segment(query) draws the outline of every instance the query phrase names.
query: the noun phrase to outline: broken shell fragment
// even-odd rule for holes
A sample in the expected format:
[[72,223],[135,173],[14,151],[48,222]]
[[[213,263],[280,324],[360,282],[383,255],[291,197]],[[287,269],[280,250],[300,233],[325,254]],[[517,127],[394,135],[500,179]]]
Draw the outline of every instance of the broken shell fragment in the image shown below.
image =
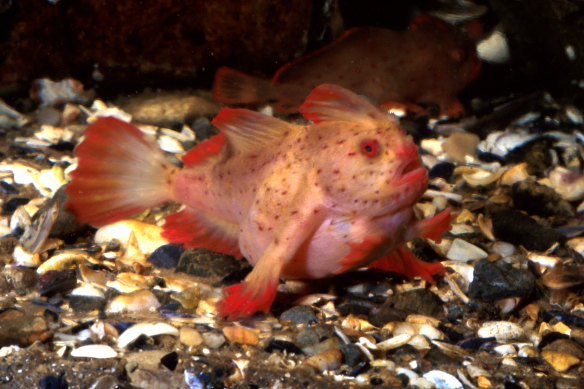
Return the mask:
[[98,358],[98,359],[113,358],[117,357],[117,353],[114,349],[107,345],[101,344],[95,344],[93,345],[89,345],[83,346],[76,348],[71,351],[71,356],[75,357]]
[[223,333],[229,342],[234,342],[247,345],[256,346],[259,342],[259,338],[255,332],[247,328],[239,326],[230,326],[223,328]]
[[453,239],[453,241],[451,246],[446,255],[448,259],[452,260],[463,261],[467,261],[483,259],[488,257],[488,253],[478,247],[459,238]]
[[98,229],[94,239],[95,243],[108,243],[115,240],[119,241],[125,251],[131,239],[133,234],[137,242],[138,248],[144,255],[150,255],[156,248],[169,243],[166,239],[161,236],[162,228],[155,225],[128,219],[104,226]]
[[166,323],[160,322],[149,323],[145,322],[143,323],[139,323],[129,328],[120,335],[117,341],[118,347],[125,347],[137,339],[141,335],[152,337],[160,335],[167,335],[178,336],[179,332],[177,328]]
[[156,308],[160,306],[160,303],[153,293],[148,290],[143,290],[130,294],[117,296],[110,301],[106,309],[106,312],[111,313],[132,312],[136,312],[148,310],[152,308]]
[[56,270],[58,271],[65,270],[88,260],[89,256],[86,252],[74,250],[69,250],[55,255],[40,265],[37,269],[37,274],[43,274],[50,270]]

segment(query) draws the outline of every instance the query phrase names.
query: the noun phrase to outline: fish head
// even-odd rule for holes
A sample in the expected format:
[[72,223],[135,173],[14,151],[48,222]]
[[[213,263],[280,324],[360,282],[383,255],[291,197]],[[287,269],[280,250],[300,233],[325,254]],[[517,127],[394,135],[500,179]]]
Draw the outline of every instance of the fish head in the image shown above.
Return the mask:
[[420,55],[419,63],[421,72],[425,72],[434,79],[434,85],[429,88],[434,90],[458,92],[476,78],[480,74],[481,62],[477,55],[474,40],[475,36],[469,32],[466,34],[440,19],[427,15],[420,15],[410,24],[409,29],[415,37]]
[[[339,207],[342,213],[355,214],[367,214],[373,217],[399,212],[405,208],[410,207],[421,197],[427,186],[427,172],[418,153],[418,149],[414,142],[399,125],[397,119],[386,114],[386,119],[363,125],[347,123],[326,123],[325,127],[337,127],[335,128],[323,128],[321,132],[331,134],[330,139],[323,139],[319,152],[317,173],[319,184],[323,189],[329,205]],[[322,145],[328,145],[324,149]]]

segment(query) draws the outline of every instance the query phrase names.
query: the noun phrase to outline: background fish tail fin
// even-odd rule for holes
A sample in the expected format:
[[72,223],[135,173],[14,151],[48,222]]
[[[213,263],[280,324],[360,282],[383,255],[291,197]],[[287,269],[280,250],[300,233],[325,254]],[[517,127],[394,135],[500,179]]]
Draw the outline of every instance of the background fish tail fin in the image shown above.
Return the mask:
[[265,102],[271,100],[275,97],[275,91],[273,85],[267,80],[251,76],[228,67],[222,67],[217,70],[213,87],[213,96],[215,100],[228,104],[249,104]]
[[87,127],[84,141],[74,150],[78,160],[78,166],[72,174],[72,181],[66,189],[69,198],[66,207],[80,221],[95,225],[107,224],[130,216],[171,198],[170,185],[176,168],[167,160],[161,150],[137,128],[130,124],[111,117],[103,117]]

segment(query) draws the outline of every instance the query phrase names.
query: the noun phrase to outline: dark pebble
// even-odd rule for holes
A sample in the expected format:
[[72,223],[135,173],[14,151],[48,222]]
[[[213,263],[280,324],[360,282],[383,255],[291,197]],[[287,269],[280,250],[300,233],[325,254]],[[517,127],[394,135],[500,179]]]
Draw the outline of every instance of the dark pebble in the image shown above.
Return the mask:
[[350,377],[355,377],[361,374],[366,371],[370,368],[370,365],[368,361],[363,361],[356,364],[356,366],[346,375]]
[[284,340],[278,339],[271,339],[265,349],[266,352],[271,353],[275,351],[285,351],[289,354],[295,354],[299,355],[303,354],[302,350],[292,342]]
[[509,209],[495,211],[491,213],[493,224],[494,235],[498,239],[509,242],[517,246],[522,245],[528,250],[537,251],[544,251],[557,242],[564,243],[566,237],[552,229],[542,226],[529,216],[517,211]]
[[[349,366],[353,367],[361,363],[366,362],[363,354],[359,348],[355,344],[349,343],[351,344],[343,344],[340,349],[343,356],[344,363]],[[361,374],[363,367],[362,366],[360,372],[355,375]]]
[[69,270],[61,271],[49,270],[40,276],[40,288],[39,292],[41,296],[52,296],[58,293],[64,293],[76,287],[77,281],[75,270]]
[[244,261],[239,260],[231,256],[225,254],[214,252],[201,248],[191,248],[183,252],[176,267],[176,272],[183,272],[191,275],[203,277],[218,277],[222,278],[237,270],[239,270],[245,265]]
[[50,200],[43,208],[49,208],[55,206],[57,206],[59,210],[57,217],[50,230],[49,237],[56,237],[62,239],[66,242],[74,242],[78,236],[85,231],[88,227],[85,223],[81,223],[77,221],[74,215],[67,211],[65,204],[68,198],[65,185],[56,192]]
[[380,378],[378,377],[374,377],[370,379],[370,384],[376,386],[381,385],[383,384],[383,380]]
[[442,301],[433,293],[426,289],[416,289],[414,290],[405,292],[390,296],[387,299],[379,308],[374,308],[369,314],[369,321],[374,325],[380,327],[391,321],[403,321],[407,315],[415,313],[440,318],[444,316]]
[[147,261],[153,265],[158,268],[169,269],[175,268],[179,262],[181,256],[185,250],[181,245],[173,244],[169,244],[158,247],[154,252],[153,251],[147,259]]
[[584,328],[584,318],[568,313],[562,311],[556,310],[550,310],[544,312],[544,319],[549,320],[552,318],[554,318],[565,323],[566,325],[570,326],[574,326]]
[[2,192],[4,194],[18,194],[19,192],[19,190],[13,185],[5,181],[0,181],[0,192]]
[[573,206],[567,201],[562,198],[554,189],[531,180],[523,180],[512,185],[512,197],[515,207],[531,214],[545,217],[554,216],[574,217],[575,213]]
[[62,375],[58,377],[54,376],[46,376],[40,379],[39,382],[39,389],[68,389],[68,383],[63,377],[63,375]]
[[0,313],[0,347],[14,345],[27,346],[37,341],[44,341],[50,338],[52,334],[44,318],[30,313],[26,313],[15,309],[8,309]]
[[342,300],[336,306],[337,310],[341,316],[347,316],[351,314],[356,316],[363,315],[367,315],[375,306],[371,300],[363,298],[350,297]]
[[318,322],[315,309],[310,306],[304,305],[300,305],[291,308],[287,310],[280,315],[280,322],[289,322],[296,325],[299,324],[304,324],[308,325],[313,324]]
[[463,358],[462,357],[458,358],[447,354],[438,349],[433,348],[426,354],[425,359],[433,363],[431,365],[444,367],[449,365],[452,366],[458,366],[461,362]]
[[429,179],[440,177],[446,179],[444,180],[449,180],[453,173],[455,166],[453,163],[447,162],[436,163],[428,172]]
[[87,312],[95,310],[104,310],[106,303],[106,299],[95,296],[71,295],[69,299],[69,304],[72,309],[77,312]]
[[495,337],[492,337],[488,338],[470,338],[459,341],[456,345],[465,349],[475,350],[479,350],[484,344],[495,341]]
[[161,358],[161,364],[168,368],[169,370],[173,371],[175,370],[177,365],[178,365],[178,356],[177,352],[173,351],[165,355]]
[[519,297],[523,299],[527,299],[533,294],[535,287],[535,277],[528,271],[516,268],[509,264],[501,261],[493,262],[484,259],[479,261],[475,265],[473,275],[473,280],[469,286],[468,295],[470,298],[484,302],[491,302],[510,297]]
[[302,329],[301,331],[297,333],[295,337],[295,341],[299,346],[303,346],[315,344],[334,336],[334,331],[332,327],[328,325],[318,325],[311,327]]
[[2,209],[3,213],[8,214],[14,213],[14,212],[19,206],[27,204],[30,200],[30,199],[22,197],[13,197],[7,201],[2,204]]

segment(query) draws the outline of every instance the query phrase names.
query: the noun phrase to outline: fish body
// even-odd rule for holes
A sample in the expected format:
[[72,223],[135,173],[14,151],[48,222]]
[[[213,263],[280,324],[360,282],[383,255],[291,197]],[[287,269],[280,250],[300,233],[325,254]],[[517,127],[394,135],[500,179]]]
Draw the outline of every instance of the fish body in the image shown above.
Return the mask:
[[427,15],[422,15],[414,20],[407,31],[396,31],[375,27],[353,28],[327,46],[280,68],[270,82],[247,75],[227,67],[220,68],[217,72],[213,90],[215,99],[228,104],[248,104],[275,101],[275,109],[281,113],[298,112],[299,107],[313,88],[323,83],[333,83],[368,97],[371,101],[380,106],[408,105],[413,103],[438,104],[443,115],[458,115],[464,110],[457,98],[457,93],[478,76],[481,64],[477,57],[473,43],[463,34],[444,22]]
[[84,141],[75,149],[79,164],[67,189],[69,197],[67,207],[82,221],[97,225],[113,222],[164,201],[171,200],[184,204],[184,209],[166,218],[164,237],[188,247],[201,247],[245,258],[255,267],[242,283],[226,288],[227,295],[220,303],[218,312],[231,319],[248,316],[257,311],[267,311],[274,299],[279,278],[320,278],[368,265],[399,272],[410,276],[419,275],[432,282],[432,275],[444,272],[441,265],[421,262],[412,256],[404,243],[418,235],[437,239],[448,228],[450,217],[448,211],[428,220],[418,220],[413,209],[427,186],[427,176],[414,143],[394,118],[381,111],[359,96],[339,86],[325,84],[316,88],[299,110],[315,124],[296,125],[249,110],[224,108],[212,122],[222,133],[198,145],[183,158],[184,168],[178,168],[170,164],[159,149],[132,125],[112,118],[102,118],[87,128]]

